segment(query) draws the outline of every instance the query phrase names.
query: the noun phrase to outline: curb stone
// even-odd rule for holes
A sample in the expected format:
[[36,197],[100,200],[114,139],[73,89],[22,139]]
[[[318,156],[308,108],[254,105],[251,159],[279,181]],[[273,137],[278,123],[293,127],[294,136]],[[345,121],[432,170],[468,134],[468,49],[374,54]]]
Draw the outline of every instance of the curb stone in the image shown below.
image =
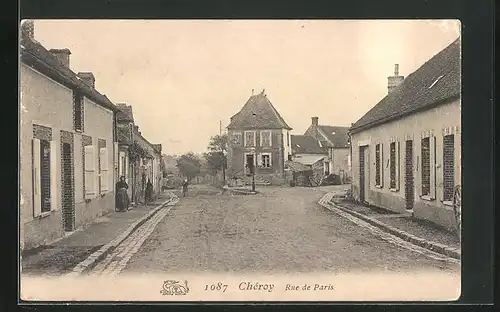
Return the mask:
[[170,191],[170,197],[165,201],[159,205],[142,217],[137,220],[131,225],[121,234],[110,242],[108,243],[92,254],[86,259],[78,264],[73,268],[72,272],[68,273],[67,276],[78,275],[82,274],[90,270],[98,264],[101,261],[111,252],[122,242],[128,237],[138,228],[165,206],[168,205],[170,206],[176,204],[178,201],[178,197]]
[[369,217],[341,206],[333,201],[330,201],[327,203],[341,210],[367,222],[406,241],[427,249],[436,252],[453,258],[459,260],[461,259],[461,255],[458,248],[454,248],[438,243],[426,240],[401,230],[388,225],[382,222]]

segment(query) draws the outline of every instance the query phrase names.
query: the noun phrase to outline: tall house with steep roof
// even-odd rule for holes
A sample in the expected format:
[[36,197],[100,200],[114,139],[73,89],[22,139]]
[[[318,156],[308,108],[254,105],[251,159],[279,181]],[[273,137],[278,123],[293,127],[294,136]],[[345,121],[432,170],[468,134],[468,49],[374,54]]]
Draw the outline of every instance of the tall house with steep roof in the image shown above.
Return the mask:
[[250,174],[248,164],[254,163],[256,181],[274,184],[280,184],[284,183],[285,167],[285,161],[291,158],[291,133],[292,128],[286,123],[272,104],[263,90],[261,93],[251,96],[241,110],[231,118],[230,123],[227,128],[229,140],[228,157],[228,171],[229,177],[234,177],[245,178],[248,183]]

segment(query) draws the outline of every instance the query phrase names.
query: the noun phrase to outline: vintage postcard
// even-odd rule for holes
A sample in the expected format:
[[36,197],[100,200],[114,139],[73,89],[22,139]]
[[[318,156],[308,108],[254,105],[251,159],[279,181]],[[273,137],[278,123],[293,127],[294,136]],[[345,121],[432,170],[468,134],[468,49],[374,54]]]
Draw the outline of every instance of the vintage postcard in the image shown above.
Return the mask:
[[23,20],[20,25],[20,197],[19,220],[20,299],[26,301],[194,301],[454,301],[461,296],[461,23],[456,20]]

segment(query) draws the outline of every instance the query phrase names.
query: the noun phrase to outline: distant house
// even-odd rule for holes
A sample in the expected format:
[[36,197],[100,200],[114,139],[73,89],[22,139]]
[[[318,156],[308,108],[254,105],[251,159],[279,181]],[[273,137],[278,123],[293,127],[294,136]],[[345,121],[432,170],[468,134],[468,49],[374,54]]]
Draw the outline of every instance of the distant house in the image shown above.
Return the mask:
[[118,163],[118,177],[124,176],[126,182],[129,186],[128,190],[129,198],[132,199],[133,195],[134,175],[133,163],[130,156],[130,150],[133,145],[133,137],[134,121],[132,107],[124,103],[117,103],[117,107],[121,110],[116,114],[117,130],[117,134],[119,146]]
[[132,162],[132,166],[134,181],[131,183],[133,192],[132,199],[133,203],[144,203],[145,190],[148,179],[153,185],[153,190],[156,195],[161,191],[162,179],[163,173],[161,169],[161,144],[152,144],[143,136],[137,125],[134,125],[132,133],[133,147],[129,152]]
[[284,120],[269,100],[263,90],[261,93],[251,96],[241,110],[231,118],[230,123],[227,128],[229,137],[228,160],[228,175],[234,177],[239,177],[245,179],[249,182],[249,177],[248,164],[253,163],[256,169],[255,175],[257,180],[264,183],[281,184],[285,183],[285,161],[291,158],[291,136],[290,132],[292,129]]
[[319,117],[311,117],[312,121],[311,124],[304,134],[306,136],[310,136],[315,138],[322,149],[324,149],[328,157],[327,160],[327,164],[325,167],[325,173],[330,174],[335,174],[340,176],[342,182],[344,182],[351,177],[350,146],[348,131],[349,131],[349,127],[323,125],[319,125]]
[[[306,167],[311,172],[302,172],[302,175],[307,176],[307,183],[300,182],[295,183],[298,185],[316,186],[320,184],[323,177],[328,174],[329,162],[327,149],[322,147],[318,140],[311,136],[303,135],[291,135],[292,160],[295,163],[298,163]],[[293,163],[289,163],[289,168],[293,171],[300,167],[293,164]]]
[[415,217],[429,220],[437,224],[450,228],[456,226],[452,206],[454,187],[460,184],[461,148],[461,88],[460,41],[458,39],[429,60],[405,79],[399,75],[397,64],[394,75],[388,78],[388,94],[349,129],[352,143],[353,181],[353,196],[359,201],[401,212],[407,211],[412,213]]
[[30,20],[22,25],[21,33],[20,68],[20,184],[21,201],[20,206],[20,232],[21,249],[30,249],[50,242],[89,223],[99,216],[113,210],[115,205],[114,187],[117,174],[114,166],[117,149],[115,130],[115,114],[118,109],[107,97],[95,90],[95,77],[91,72],[75,73],[70,69],[70,49],[53,49],[49,51],[34,39],[34,25]]

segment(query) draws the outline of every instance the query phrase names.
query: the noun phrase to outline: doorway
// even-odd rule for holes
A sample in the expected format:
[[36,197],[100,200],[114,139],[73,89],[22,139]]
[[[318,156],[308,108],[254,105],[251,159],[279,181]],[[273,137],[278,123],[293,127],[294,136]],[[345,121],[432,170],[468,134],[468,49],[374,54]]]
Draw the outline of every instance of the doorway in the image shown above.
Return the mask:
[[245,165],[246,163],[246,168],[248,171],[248,173],[251,173],[250,168],[255,164],[254,159],[254,154],[246,154],[246,160]]
[[69,232],[74,231],[75,227],[75,214],[74,197],[73,174],[73,159],[72,144],[66,143],[62,143],[61,155],[62,167],[62,175],[61,173],[62,181],[62,210],[63,224],[64,230]]
[[369,151],[368,146],[360,146],[359,148],[360,182],[360,201],[362,202],[366,202],[366,193],[369,188]]
[[405,144],[405,198],[406,206],[405,204],[407,210],[413,210],[414,206],[414,186],[413,163],[413,140],[407,140]]

